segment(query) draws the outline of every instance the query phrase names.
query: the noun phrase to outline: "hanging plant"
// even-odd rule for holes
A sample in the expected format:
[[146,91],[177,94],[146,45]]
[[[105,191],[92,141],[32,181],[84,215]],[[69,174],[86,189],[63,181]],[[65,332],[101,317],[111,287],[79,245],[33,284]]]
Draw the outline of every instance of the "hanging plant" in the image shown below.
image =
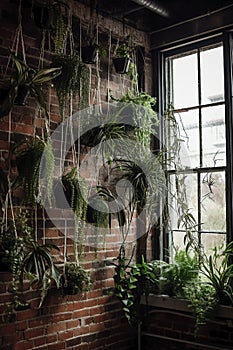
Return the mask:
[[131,50],[127,44],[128,43],[122,43],[116,50],[116,57],[113,57],[113,63],[117,74],[127,74],[129,71],[131,60]]
[[[54,161],[54,156],[51,143],[49,139],[46,141],[41,140],[38,136],[34,139],[27,140],[22,143],[17,145],[15,149],[16,155],[16,162],[18,170],[19,175],[17,181],[18,186],[22,186],[23,192],[23,197],[22,201],[24,205],[34,207],[38,204],[39,186],[39,180],[42,174],[46,184],[43,195],[50,203],[52,199],[53,185]],[[41,163],[42,153],[44,162],[41,167]],[[24,150],[20,150],[20,147],[24,146]],[[43,174],[40,172],[41,170]]]
[[45,244],[40,244],[30,237],[26,242],[26,252],[25,257],[23,263],[23,271],[27,274],[27,278],[31,280],[32,285],[37,286],[41,293],[41,299],[39,304],[39,308],[41,307],[44,300],[53,281],[54,281],[58,289],[60,286],[60,279],[61,275],[58,269],[55,265],[52,257],[51,250],[60,250],[56,245],[47,243]]
[[74,211],[78,217],[79,218],[83,221],[86,221],[87,199],[87,188],[86,181],[80,176],[78,176],[76,168],[72,168],[69,172],[62,176],[62,183],[64,187],[64,190],[66,198],[70,206]]
[[54,68],[43,69],[38,71],[30,67],[24,62],[20,60],[17,56],[11,53],[11,57],[14,63],[15,71],[11,79],[2,83],[7,93],[2,92],[1,102],[0,109],[0,117],[2,117],[11,110],[14,104],[24,106],[29,95],[35,97],[41,108],[46,112],[45,96],[42,88],[61,73],[60,67]]
[[152,127],[158,125],[158,119],[157,114],[154,109],[156,102],[156,98],[153,97],[145,92],[139,92],[137,93],[133,92],[129,89],[125,95],[120,98],[114,98],[110,90],[109,92],[110,98],[114,101],[127,104],[132,103],[133,105],[132,113],[133,117],[133,122],[136,126],[135,131],[137,137],[140,142],[146,146],[150,147],[151,136],[152,132]]
[[82,62],[86,64],[95,64],[99,55],[104,56],[106,56],[106,50],[99,44],[94,40],[96,39],[89,39],[84,41],[85,43],[81,48],[81,54]]
[[61,114],[64,118],[64,114],[66,106],[67,99],[71,94],[74,98],[77,94],[79,97],[79,105],[81,109],[87,106],[89,101],[89,86],[90,76],[89,69],[81,62],[78,54],[75,52],[69,55],[63,54],[55,54],[53,57],[53,65],[57,67],[61,67],[61,73],[54,81],[54,86],[56,90],[58,97]]
[[110,221],[109,207],[108,206],[107,200],[104,200],[104,198],[103,194],[99,191],[95,195],[91,196],[88,201],[87,214],[87,222],[94,224],[97,227],[102,227],[106,228],[109,227]]
[[64,277],[63,288],[64,294],[71,295],[80,294],[84,292],[90,291],[91,287],[91,284],[90,273],[83,268],[82,266],[75,262],[69,262],[65,264],[65,269],[63,277]]
[[26,250],[25,243],[30,236],[31,236],[32,230],[28,223],[27,212],[20,212],[17,216],[15,222],[13,218],[11,221],[3,222],[1,229],[0,239],[1,263],[1,271],[10,271],[12,274],[12,286],[13,300],[7,307],[4,315],[5,319],[9,321],[14,311],[25,310],[31,306],[26,302],[23,299],[22,293],[20,291],[20,287],[23,283],[23,267]]

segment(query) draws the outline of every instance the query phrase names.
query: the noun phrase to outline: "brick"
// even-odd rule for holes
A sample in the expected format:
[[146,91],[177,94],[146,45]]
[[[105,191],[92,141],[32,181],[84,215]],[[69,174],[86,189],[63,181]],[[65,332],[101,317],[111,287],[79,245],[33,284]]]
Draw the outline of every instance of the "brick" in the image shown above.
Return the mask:
[[47,339],[45,338],[48,338],[44,336],[42,337],[34,338],[33,341],[34,348],[36,349],[40,346],[47,344]]
[[41,328],[28,329],[28,330],[24,332],[25,336],[26,341],[27,339],[31,339],[42,336],[43,334],[44,336],[44,328],[41,327]]
[[66,341],[66,345],[67,347],[71,347],[75,346],[79,344],[81,344],[81,336],[80,338],[76,337],[75,338],[69,339]]
[[14,347],[14,350],[32,350],[33,348],[33,342],[29,341],[31,342],[25,341],[20,341],[22,342],[18,342]]
[[66,346],[64,342],[58,342],[60,343],[48,344],[48,350],[62,350],[66,349]]

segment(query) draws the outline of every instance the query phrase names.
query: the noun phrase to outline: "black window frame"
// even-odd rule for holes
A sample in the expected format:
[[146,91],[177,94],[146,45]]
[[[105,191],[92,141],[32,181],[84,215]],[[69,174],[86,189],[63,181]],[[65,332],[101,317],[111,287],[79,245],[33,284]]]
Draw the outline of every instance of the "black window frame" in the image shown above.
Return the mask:
[[[160,50],[158,49],[153,52],[154,72],[154,79],[155,83],[154,88],[154,93],[158,100],[158,112],[162,120],[166,106],[165,105],[165,61],[167,57],[172,56],[198,49],[204,46],[210,46],[222,42],[223,48],[224,72],[224,84],[225,106],[226,143],[226,221],[227,243],[233,240],[233,118],[232,114],[233,110],[233,79],[232,75],[233,57],[233,35],[232,31],[225,31],[210,37],[203,37],[198,40],[190,42],[186,41],[179,45],[172,45]],[[153,245],[152,249],[153,253],[153,258],[166,260],[168,245],[168,238],[164,232],[164,227],[161,221],[155,230],[153,240],[152,239]],[[160,140],[163,145],[163,130],[161,130]]]

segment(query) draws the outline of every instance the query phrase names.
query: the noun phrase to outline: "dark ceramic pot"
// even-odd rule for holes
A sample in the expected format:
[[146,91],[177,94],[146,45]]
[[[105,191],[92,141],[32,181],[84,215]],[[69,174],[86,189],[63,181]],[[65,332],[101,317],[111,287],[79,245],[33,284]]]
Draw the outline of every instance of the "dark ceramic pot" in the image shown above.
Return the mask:
[[113,58],[113,62],[115,69],[116,73],[121,74],[127,74],[129,72],[130,62],[130,58],[126,57],[115,57],[117,58]]
[[97,59],[97,54],[98,52],[97,47],[93,45],[94,46],[88,46],[82,47],[81,54],[83,63],[89,64],[93,64],[96,63]]

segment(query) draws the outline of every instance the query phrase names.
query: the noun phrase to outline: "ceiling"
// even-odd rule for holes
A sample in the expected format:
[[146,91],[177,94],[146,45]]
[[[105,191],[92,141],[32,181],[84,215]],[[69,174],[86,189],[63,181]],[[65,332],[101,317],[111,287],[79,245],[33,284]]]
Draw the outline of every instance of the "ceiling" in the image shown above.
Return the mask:
[[[149,33],[155,32],[167,27],[198,17],[209,14],[229,6],[229,7],[233,6],[233,0],[90,0],[90,4],[91,2],[101,14],[113,17],[126,23],[136,28]],[[148,8],[146,5],[151,5],[157,8],[159,13]],[[138,5],[140,1],[143,5]],[[88,1],[82,1],[86,3]]]

